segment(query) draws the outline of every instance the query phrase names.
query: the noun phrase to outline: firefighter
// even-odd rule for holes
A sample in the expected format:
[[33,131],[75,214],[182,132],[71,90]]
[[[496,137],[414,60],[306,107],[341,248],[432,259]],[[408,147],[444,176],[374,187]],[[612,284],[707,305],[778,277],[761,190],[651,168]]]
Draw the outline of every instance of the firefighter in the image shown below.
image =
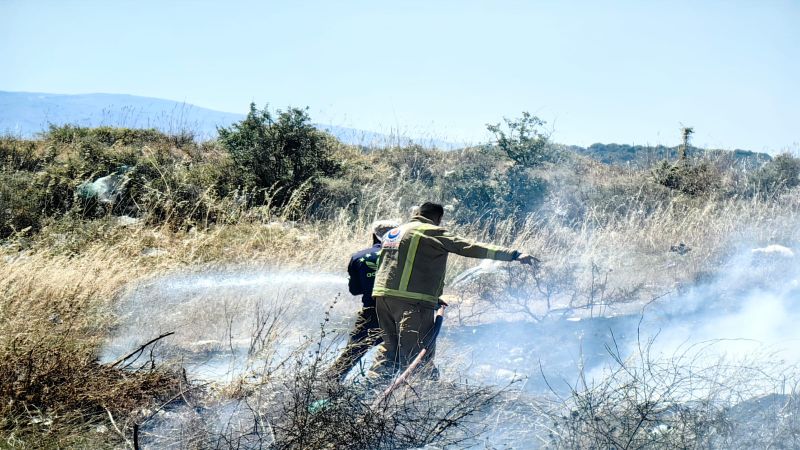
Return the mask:
[[[391,376],[407,367],[420,351],[428,333],[433,329],[435,311],[440,305],[448,254],[453,253],[467,257],[519,262],[530,265],[540,263],[537,258],[519,251],[493,245],[473,242],[455,235],[439,226],[444,214],[443,205],[427,202],[420,207],[417,214],[408,222],[388,232],[383,238],[381,248],[381,260],[372,294],[374,298],[383,341],[379,347],[378,354],[369,374],[371,380]],[[435,348],[431,348],[425,360],[432,360]],[[432,375],[436,374],[434,367]]]
[[375,308],[375,302],[372,296],[372,291],[381,250],[381,237],[390,230],[400,225],[397,221],[384,220],[375,222],[371,225],[373,245],[352,255],[347,269],[349,277],[348,287],[351,295],[361,295],[362,307],[358,313],[355,326],[351,332],[347,346],[331,368],[330,377],[342,382],[347,374],[372,347],[382,342],[381,333]]

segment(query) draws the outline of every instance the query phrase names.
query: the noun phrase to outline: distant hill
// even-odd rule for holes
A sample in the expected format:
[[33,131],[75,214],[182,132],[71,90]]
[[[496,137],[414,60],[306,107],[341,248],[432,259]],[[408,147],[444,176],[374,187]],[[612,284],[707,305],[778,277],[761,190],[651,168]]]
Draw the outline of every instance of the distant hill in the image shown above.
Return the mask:
[[[49,124],[61,125],[70,124],[88,127],[107,126],[138,128],[155,128],[169,134],[189,131],[202,140],[217,136],[216,126],[228,126],[244,118],[244,114],[217,111],[177,101],[121,94],[90,94],[72,95],[0,91],[0,134],[9,134],[24,137],[32,137],[48,128]],[[567,146],[568,149],[607,164],[624,164],[649,165],[658,160],[677,158],[678,148],[660,146],[652,147],[597,143],[587,147]],[[389,135],[370,131],[324,124],[315,124],[319,129],[327,131],[347,144],[380,147],[416,144],[431,148],[454,149],[462,146],[458,144],[441,140]],[[728,155],[747,165],[759,165],[771,159],[769,155],[745,150],[726,151],[691,148],[689,155],[711,154]]]
[[[584,155],[603,163],[611,165],[635,165],[641,167],[647,167],[661,160],[676,160],[679,156],[679,147],[629,145],[623,144],[607,144],[595,143],[588,147],[567,146],[568,150]],[[737,149],[733,150],[705,149],[690,146],[687,153],[688,157],[731,158],[743,168],[749,168],[758,167],[772,158],[769,154]]]
[[[0,91],[0,134],[9,134],[24,137],[32,137],[48,128],[49,124],[61,125],[70,124],[87,127],[106,126],[137,128],[154,128],[170,134],[188,130],[200,139],[217,137],[216,126],[228,126],[244,118],[244,114],[217,111],[177,101],[121,94],[87,94],[73,95]],[[356,145],[375,146],[407,145],[413,142],[423,146],[451,149],[459,145],[439,140],[395,136],[363,130],[324,124],[314,124],[320,129],[327,131],[346,143]]]
[[47,129],[49,124],[61,125],[68,124],[91,127],[107,125],[134,128],[155,128],[168,133],[175,133],[185,130],[190,130],[204,137],[216,134],[216,125],[226,126],[243,118],[242,114],[221,112],[199,107],[189,104],[154,98],[115,94],[96,94],[70,95],[0,91],[0,131],[28,137]]

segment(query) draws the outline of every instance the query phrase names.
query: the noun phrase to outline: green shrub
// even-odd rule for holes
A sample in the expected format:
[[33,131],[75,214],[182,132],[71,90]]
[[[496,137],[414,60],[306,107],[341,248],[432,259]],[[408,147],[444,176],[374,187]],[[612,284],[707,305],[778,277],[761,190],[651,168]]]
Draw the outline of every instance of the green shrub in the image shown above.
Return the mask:
[[389,149],[382,151],[383,157],[380,161],[390,166],[400,176],[407,180],[418,181],[429,187],[442,175],[441,171],[437,170],[437,166],[441,166],[440,162],[442,158],[442,151],[434,149],[425,149],[418,145],[410,145],[412,146]]
[[663,160],[652,169],[652,175],[655,182],[673,190],[692,196],[697,196],[713,192],[719,188],[721,183],[721,175],[709,162],[703,161],[696,164],[692,164],[684,162],[671,163],[667,160]]
[[547,182],[532,169],[518,166],[513,166],[508,172],[506,176],[507,192],[504,198],[504,204],[501,213],[504,215],[512,214],[517,215],[520,221],[525,220],[526,216],[536,210],[544,198],[547,192]]
[[131,174],[131,181],[123,199],[119,200],[115,208],[118,213],[127,208],[135,207],[134,215],[142,216],[149,224],[167,224],[175,228],[184,228],[194,226],[206,227],[214,223],[229,221],[233,217],[238,217],[244,205],[238,204],[235,200],[240,197],[240,192],[228,182],[232,168],[228,161],[200,162],[185,164],[179,162],[150,160],[137,166]]
[[40,170],[43,165],[46,161],[37,152],[37,148],[35,142],[18,140],[13,138],[0,138],[0,169],[34,171]]
[[104,126],[92,128],[69,125],[55,125],[51,124],[47,132],[44,133],[44,138],[55,143],[62,144],[74,143],[86,140],[92,140],[108,146],[116,144],[125,145],[140,145],[169,142],[170,138],[167,135],[155,129],[139,129],[123,128]]
[[488,176],[486,170],[475,167],[468,167],[458,169],[448,174],[444,182],[445,198],[451,199],[456,207],[453,213],[453,220],[459,223],[467,223],[475,221],[484,221],[497,212],[497,199],[502,196],[502,187],[494,177]]
[[504,118],[505,128],[498,124],[488,124],[487,129],[495,135],[496,144],[499,149],[503,153],[517,165],[528,168],[534,168],[543,164],[558,159],[554,149],[550,144],[548,137],[542,130],[545,122],[539,118],[523,111],[522,117],[514,120]]
[[786,153],[777,156],[765,164],[751,175],[748,180],[749,190],[751,194],[757,194],[769,196],[800,185],[800,158],[795,157]]
[[[191,154],[177,152],[173,146],[151,130],[137,130],[104,128],[92,129],[69,126],[52,127],[46,140],[26,141],[5,138],[0,140],[0,238],[30,226],[33,231],[40,230],[47,218],[60,218],[69,212],[84,218],[98,218],[109,214],[139,216],[154,224],[168,223],[174,226],[187,226],[213,223],[239,213],[242,207],[228,200],[240,193],[241,180],[227,155],[214,152],[214,147],[207,145]],[[116,173],[120,178],[114,194],[99,197],[91,182]]]
[[330,138],[311,124],[306,110],[291,107],[286,112],[278,110],[275,118],[266,108],[260,111],[256,109],[255,104],[250,104],[250,111],[245,119],[229,128],[218,128],[220,142],[228,151],[236,167],[243,172],[243,181],[246,186],[272,191],[272,199],[278,207],[287,203],[296,189],[309,182],[316,183],[319,178],[336,175],[341,169],[333,157]]
[[337,213],[344,209],[355,214],[357,204],[362,192],[362,185],[353,182],[354,180],[342,177],[335,178],[320,178],[315,186],[315,190],[311,195],[311,203],[309,206],[310,211],[314,217],[323,219],[335,217]]
[[443,198],[453,202],[454,206],[453,219],[457,222],[463,224],[476,222],[484,225],[515,217],[521,222],[540,205],[547,192],[547,182],[539,176],[536,170],[516,164],[511,165],[493,148],[485,147],[454,154],[457,160],[449,165],[455,169],[445,171],[445,175],[437,182]]
[[51,215],[63,213],[70,209],[73,203],[73,187],[70,180],[44,171],[37,172],[19,171],[0,169],[0,238],[4,238],[18,231],[28,228],[37,232],[41,227],[42,219]]
[[41,215],[38,203],[36,188],[29,178],[31,174],[23,171],[0,171],[0,238],[4,238],[18,231],[28,228],[34,228],[38,227]]

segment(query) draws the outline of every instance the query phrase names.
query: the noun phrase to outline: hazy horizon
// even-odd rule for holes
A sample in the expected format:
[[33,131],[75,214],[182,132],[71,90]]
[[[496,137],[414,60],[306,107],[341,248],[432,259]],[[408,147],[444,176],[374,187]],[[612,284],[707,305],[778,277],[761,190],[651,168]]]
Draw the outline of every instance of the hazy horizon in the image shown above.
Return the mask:
[[263,107],[309,106],[313,121],[383,133],[388,131],[451,141],[478,142],[489,140],[485,125],[528,111],[547,121],[555,141],[584,146],[597,142],[644,145],[677,145],[681,125],[695,127],[694,144],[701,147],[742,148],[773,153],[800,147],[797,75],[800,70],[800,30],[800,4],[789,1],[751,2],[560,2],[414,2],[400,6],[358,2],[336,5],[315,1],[287,5],[245,1],[224,5],[211,2],[103,2],[7,1],[0,3],[0,50],[10,63],[0,75],[1,90],[61,94],[111,93],[167,99],[225,112],[244,114],[251,101]]

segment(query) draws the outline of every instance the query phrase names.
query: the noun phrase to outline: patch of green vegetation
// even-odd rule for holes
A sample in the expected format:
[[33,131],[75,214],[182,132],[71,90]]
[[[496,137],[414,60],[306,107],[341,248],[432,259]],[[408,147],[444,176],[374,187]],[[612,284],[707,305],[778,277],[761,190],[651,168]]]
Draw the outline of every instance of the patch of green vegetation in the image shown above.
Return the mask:
[[786,190],[794,188],[800,185],[800,159],[789,154],[781,154],[762,166],[750,176],[749,185],[751,192],[755,195],[760,195],[770,197],[780,193]]
[[[486,126],[495,136],[495,143],[452,151],[442,151],[415,146],[369,149],[346,145],[314,127],[306,110],[295,108],[274,112],[251,105],[247,118],[228,128],[219,128],[219,140],[198,143],[189,136],[169,136],[154,130],[101,127],[53,126],[37,140],[0,139],[0,238],[36,231],[60,217],[89,219],[125,215],[141,219],[144,223],[186,229],[274,216],[324,220],[359,211],[372,211],[372,215],[398,215],[424,200],[434,200],[450,206],[448,216],[457,223],[486,226],[515,217],[519,224],[544,207],[553,208],[556,202],[565,222],[579,223],[584,215],[612,204],[619,195],[651,195],[654,206],[664,201],[665,195],[725,198],[777,195],[798,185],[798,159],[786,154],[775,158],[743,151],[729,152],[696,149],[685,142],[686,159],[670,163],[681,153],[679,148],[628,146],[594,144],[587,149],[555,145],[550,141],[542,120],[529,114]],[[591,164],[584,153],[614,165],[624,161],[633,164],[625,174]],[[381,198],[390,198],[391,210]]]
[[323,132],[316,129],[311,123],[306,110],[293,108],[273,114],[266,108],[257,111],[255,104],[251,104],[249,113],[244,120],[227,128],[219,128],[219,142],[227,151],[237,171],[241,176],[239,180],[245,189],[252,188],[264,194],[255,198],[255,202],[262,202],[267,198],[277,206],[283,206],[292,200],[293,196],[301,187],[308,186],[312,191],[321,188],[320,179],[334,177],[342,170],[333,155],[333,150],[336,144],[335,139]]
[[[609,144],[596,143],[587,147],[573,146],[566,147],[570,152],[589,157],[604,164],[615,165],[632,165],[642,168],[649,168],[663,160],[674,160],[680,158],[680,146],[669,147],[662,145],[653,146],[618,144],[613,143]],[[746,150],[737,149],[733,150],[705,149],[688,146],[686,153],[687,157],[699,159],[725,159],[727,164],[737,166],[742,169],[751,170],[760,166],[771,160],[770,155]]]
[[681,162],[671,163],[667,160],[663,160],[653,168],[652,172],[654,180],[659,184],[676,191],[692,196],[697,196],[717,191],[720,187],[721,183],[721,176],[712,165],[705,161],[694,164],[685,162]]

